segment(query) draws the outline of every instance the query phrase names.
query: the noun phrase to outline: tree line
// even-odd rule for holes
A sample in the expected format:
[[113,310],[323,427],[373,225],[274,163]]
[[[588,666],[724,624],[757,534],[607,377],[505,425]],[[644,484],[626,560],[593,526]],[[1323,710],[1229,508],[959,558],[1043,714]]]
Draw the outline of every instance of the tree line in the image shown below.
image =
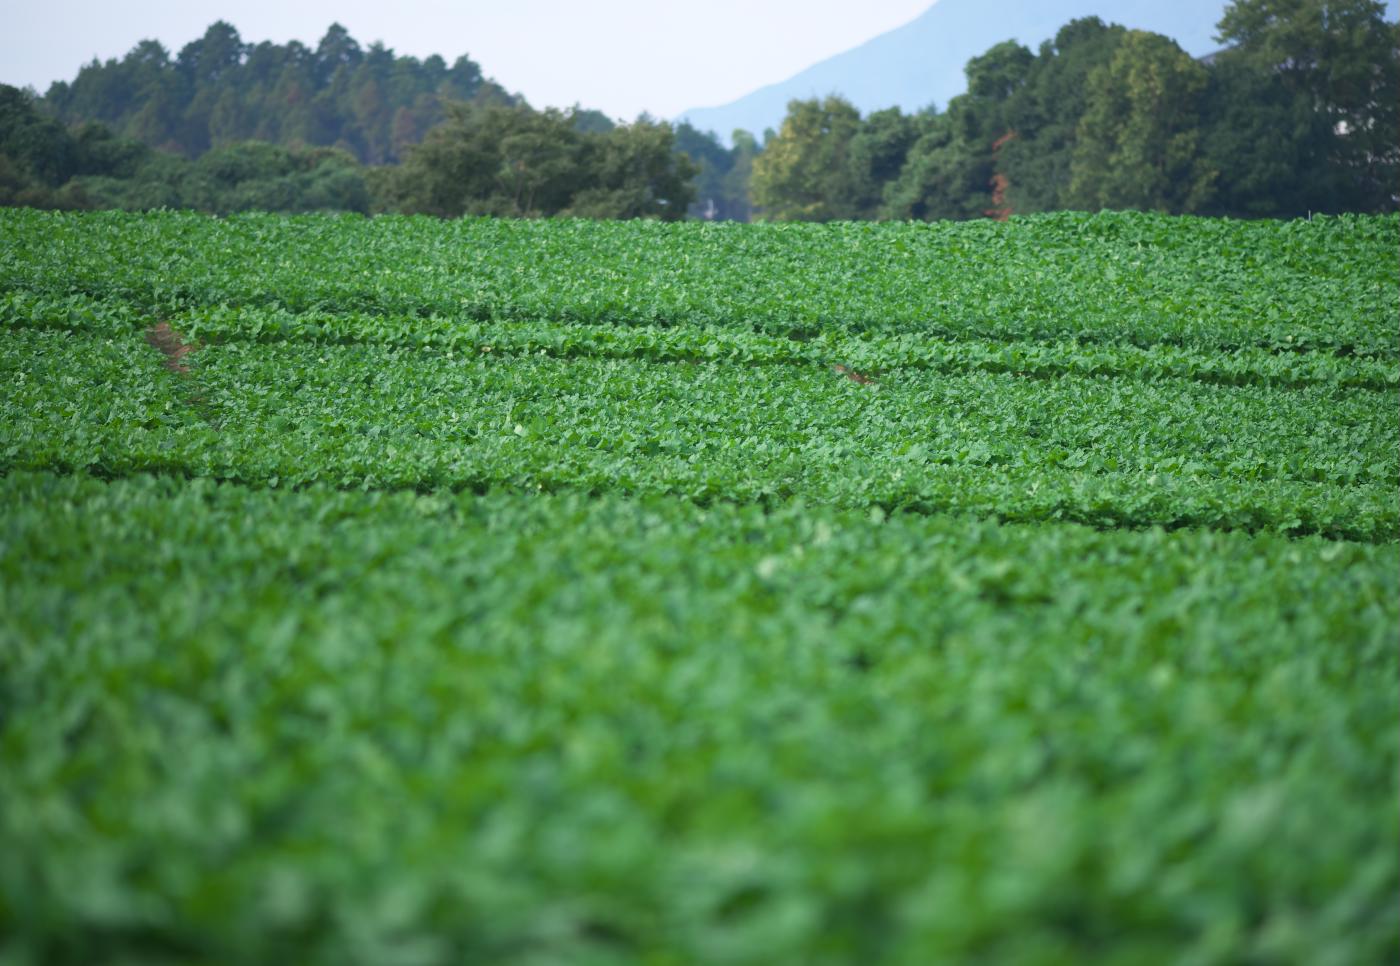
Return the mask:
[[523,104],[446,103],[443,119],[395,165],[366,166],[344,148],[277,144],[259,140],[235,141],[190,158],[154,149],[92,121],[70,129],[47,114],[28,92],[0,85],[0,204],[73,209],[125,209],[184,208],[222,214],[246,210],[426,213],[439,216],[490,215],[522,217],[683,218],[693,198],[695,166],[675,145],[671,126],[645,118],[628,125],[599,125],[589,111],[534,110]]
[[1400,190],[1400,28],[1383,20],[1383,4],[1369,0],[1238,0],[1225,13],[1218,30],[1224,50],[1204,60],[1193,59],[1168,38],[1087,18],[1073,21],[1036,52],[1014,42],[1001,43],[967,63],[967,92],[953,99],[945,110],[905,114],[894,108],[863,117],[841,97],[796,102],[754,162],[750,198],[762,217],[779,220],[976,218],[1064,209],[1125,208],[1241,216],[1296,216],[1307,212],[1394,210]]
[[317,45],[245,44],[229,24],[218,22],[174,57],[154,40],[141,43],[123,59],[85,65],[72,83],[55,83],[44,96],[0,86],[0,204],[77,208],[399,212],[462,215],[696,218],[790,220],[979,218],[1070,208],[1134,208],[1256,217],[1350,210],[1395,210],[1400,189],[1400,26],[1386,22],[1378,0],[1236,0],[1219,23],[1220,53],[1197,61],[1166,37],[1087,19],[1072,21],[1035,52],[1013,41],[1000,44],[966,64],[967,90],[941,110],[860,112],[839,96],[792,102],[778,131],[735,132],[728,148],[712,133],[644,117],[626,125],[584,108],[538,110],[485,76],[472,60],[402,57],[378,43],[364,49],[336,24]]
[[445,104],[456,101],[514,104],[520,100],[483,75],[480,66],[464,55],[450,66],[437,54],[420,61],[375,43],[364,49],[340,24],[333,24],[313,49],[299,42],[246,44],[233,26],[220,20],[174,55],[155,39],[141,42],[123,58],[83,65],[73,81],[53,83],[42,99],[44,108],[66,126],[97,120],[119,135],[193,159],[210,150],[249,140],[313,147],[337,147],[367,165],[393,163],[445,117]]

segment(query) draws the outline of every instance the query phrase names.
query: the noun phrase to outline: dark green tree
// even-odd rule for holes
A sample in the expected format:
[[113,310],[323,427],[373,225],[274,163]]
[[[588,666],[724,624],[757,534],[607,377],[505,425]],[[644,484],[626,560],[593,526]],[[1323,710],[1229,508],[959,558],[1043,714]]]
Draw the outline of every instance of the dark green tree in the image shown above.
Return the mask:
[[965,69],[968,87],[967,95],[977,103],[983,105],[1003,104],[1019,91],[1025,83],[1035,58],[1029,49],[1013,41],[1005,41],[994,46],[985,53],[970,60]]
[[972,139],[967,136],[968,120],[962,115],[968,108],[965,99],[955,98],[947,114],[927,114],[921,118],[919,139],[911,146],[899,177],[885,187],[882,217],[901,220],[963,219],[981,217],[993,205],[991,180],[992,172],[990,148],[980,138]]
[[22,176],[37,185],[56,187],[76,173],[77,156],[72,138],[63,125],[41,113],[29,92],[7,85],[0,85],[0,154],[6,158],[12,179]]
[[855,191],[852,206],[855,217],[866,219],[878,218],[883,210],[885,186],[897,179],[906,162],[909,152],[920,136],[920,125],[917,116],[903,114],[897,107],[869,114],[851,141],[848,156],[851,183]]
[[70,131],[42,113],[31,96],[12,87],[0,86],[0,204],[66,208],[98,207],[140,210],[158,207],[187,208],[216,213],[256,209],[274,211],[369,211],[370,195],[364,169],[350,155],[331,149],[291,149],[263,142],[241,142],[212,150],[195,161],[150,149],[139,142],[119,137],[103,125],[90,121]]
[[695,195],[692,184],[697,168],[687,156],[676,149],[674,133],[670,125],[644,116],[629,125],[617,126],[607,131],[585,135],[582,161],[587,185],[570,202],[562,214],[579,217],[631,219],[651,217],[670,220],[682,219]]
[[1085,112],[1080,122],[1072,163],[1068,199],[1073,206],[1088,208],[1131,208],[1180,212],[1198,212],[1209,202],[1215,175],[1202,151],[1201,114],[1208,72],[1167,37],[1143,31],[1128,31],[1109,63],[1094,70],[1089,77]]
[[1007,40],[967,64],[968,92],[952,99],[945,114],[928,114],[919,126],[919,137],[910,148],[899,176],[885,188],[883,217],[906,219],[976,218],[984,216],[998,208],[997,151],[1009,132],[1008,105],[1023,87],[1035,59],[1028,48]]
[[[1384,21],[1385,6],[1376,0],[1236,0],[1225,12],[1219,26],[1219,39],[1230,47],[1218,60],[1222,75],[1215,110],[1214,156],[1220,161],[1232,156],[1246,161],[1224,167],[1227,191],[1234,205],[1259,208],[1259,191],[1280,193],[1283,210],[1393,210],[1400,185],[1400,25]],[[1239,121],[1245,120],[1245,131],[1288,158],[1296,179],[1275,170],[1267,151],[1240,146]],[[1264,115],[1250,123],[1237,104],[1259,102]]]
[[581,131],[572,112],[514,107],[451,105],[449,120],[433,130],[387,181],[383,203],[389,208],[451,217],[465,214],[540,217],[558,215],[617,218],[650,217],[673,219],[682,217],[693,196],[690,182],[695,170],[688,159],[677,153],[670,125],[645,118],[601,132]]
[[1203,115],[1203,152],[1209,166],[1218,173],[1209,212],[1240,217],[1295,217],[1311,211],[1336,211],[1345,208],[1346,184],[1326,162],[1329,142],[1336,136],[1323,115],[1314,110],[1310,98],[1290,88],[1276,71],[1259,71],[1242,58],[1222,55],[1212,66]]
[[379,43],[364,49],[342,26],[334,23],[314,49],[297,42],[246,44],[231,24],[221,21],[211,25],[202,37],[184,46],[175,59],[156,41],[143,41],[123,58],[87,64],[72,82],[52,84],[44,99],[47,107],[65,125],[94,120],[153,147],[195,157],[212,148],[255,138],[289,146],[339,146],[369,164],[391,163],[445,116],[443,105],[450,99],[513,103],[515,99],[483,76],[477,64],[462,56],[450,68],[441,57],[399,57]]
[[1030,213],[1067,208],[1071,164],[1079,123],[1085,112],[1089,75],[1110,61],[1126,30],[1093,17],[1073,21],[1059,30],[1053,40],[1045,42],[1026,72],[1024,81],[1008,100],[1005,109],[1006,138],[998,152],[995,170],[1006,179],[1006,203],[1013,213]]

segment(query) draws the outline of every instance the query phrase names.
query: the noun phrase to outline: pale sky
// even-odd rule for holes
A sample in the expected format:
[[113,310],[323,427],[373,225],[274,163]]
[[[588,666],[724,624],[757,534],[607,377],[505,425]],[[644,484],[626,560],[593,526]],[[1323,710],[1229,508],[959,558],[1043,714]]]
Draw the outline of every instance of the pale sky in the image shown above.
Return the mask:
[[245,42],[298,40],[313,46],[331,22],[338,21],[364,46],[378,39],[401,54],[457,56],[466,53],[508,90],[521,93],[536,107],[580,104],[628,121],[644,110],[663,119],[689,109],[723,104],[914,19],[934,0],[689,0],[491,0],[236,0],[0,0],[0,82],[45,90],[52,81],[72,79],[83,62],[122,56],[141,39],[156,38],[174,53],[219,18],[234,24]]

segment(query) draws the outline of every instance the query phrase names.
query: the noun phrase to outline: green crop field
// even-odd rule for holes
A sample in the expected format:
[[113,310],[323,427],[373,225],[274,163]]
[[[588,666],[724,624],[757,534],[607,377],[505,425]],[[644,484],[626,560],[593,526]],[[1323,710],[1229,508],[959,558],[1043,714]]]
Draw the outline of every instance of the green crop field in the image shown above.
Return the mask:
[[1397,216],[1246,222],[1128,214],[1059,214],[995,223],[789,225],[4,212],[0,228],[0,963],[1015,963],[1364,964],[1400,958],[1400,272]]

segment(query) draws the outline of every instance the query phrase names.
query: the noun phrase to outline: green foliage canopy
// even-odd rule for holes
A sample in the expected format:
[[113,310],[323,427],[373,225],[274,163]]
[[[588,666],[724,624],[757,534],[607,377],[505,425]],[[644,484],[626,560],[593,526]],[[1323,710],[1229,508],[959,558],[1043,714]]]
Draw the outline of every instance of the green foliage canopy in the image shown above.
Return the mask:
[[764,218],[777,221],[819,221],[853,218],[856,213],[853,204],[856,188],[851,176],[850,145],[861,125],[860,113],[846,100],[833,95],[822,100],[793,101],[777,135],[765,142],[764,151],[754,160],[751,187],[754,204]]
[[1216,173],[1208,167],[1201,151],[1199,124],[1201,99],[1207,85],[1207,70],[1165,37],[1141,31],[1129,31],[1117,46],[1112,60],[1089,74],[1085,112],[1080,121],[1070,172],[1069,199],[1077,207],[1193,212],[1202,210],[1208,202]]
[[694,196],[691,180],[696,170],[689,157],[676,151],[671,125],[644,118],[603,131],[581,130],[572,113],[549,110],[537,112],[525,107],[475,107],[460,105],[451,108],[449,120],[434,130],[391,175],[388,189],[394,209],[446,216],[470,215],[548,216],[557,214],[599,218],[658,217],[669,221],[683,217]]
[[155,40],[142,41],[123,58],[85,65],[72,82],[56,82],[44,96],[45,104],[61,122],[100,121],[121,135],[193,158],[212,148],[254,139],[290,146],[336,146],[369,164],[391,163],[444,117],[444,104],[450,100],[476,100],[486,103],[510,103],[516,100],[482,74],[478,64],[462,56],[450,66],[437,54],[424,60],[399,55],[377,43],[364,48],[339,24],[333,24],[314,49],[297,42],[247,44],[232,25],[219,20],[174,56]]

